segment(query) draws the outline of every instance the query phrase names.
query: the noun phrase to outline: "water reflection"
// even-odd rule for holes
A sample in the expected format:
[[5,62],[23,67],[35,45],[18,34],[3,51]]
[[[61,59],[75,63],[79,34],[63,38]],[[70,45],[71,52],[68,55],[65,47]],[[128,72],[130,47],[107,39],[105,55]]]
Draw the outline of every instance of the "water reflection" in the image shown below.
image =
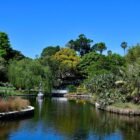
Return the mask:
[[67,102],[69,100],[67,98],[63,97],[58,97],[60,98],[54,97],[53,96],[52,101],[58,101],[59,103],[62,102]]
[[36,98],[38,104],[39,112],[39,116],[40,116],[42,108],[43,98]]
[[4,122],[0,122],[0,140],[4,140],[8,139],[8,136],[10,132],[16,131],[19,127],[19,122],[14,123],[16,122],[8,122],[2,121]]
[[139,135],[140,125],[140,121],[139,117],[131,117],[121,116],[113,114],[103,112],[95,109],[94,107],[87,103],[82,101],[72,101],[74,100],[69,101],[65,98],[53,98],[51,99],[47,99],[41,100],[31,99],[31,104],[35,106],[36,110],[35,111],[35,115],[32,119],[28,119],[20,121],[12,122],[7,122],[4,124],[0,123],[0,140],[6,140],[10,139],[11,140],[27,139],[31,139],[38,140],[36,139],[63,140],[116,140],[131,140],[140,139],[140,133]]

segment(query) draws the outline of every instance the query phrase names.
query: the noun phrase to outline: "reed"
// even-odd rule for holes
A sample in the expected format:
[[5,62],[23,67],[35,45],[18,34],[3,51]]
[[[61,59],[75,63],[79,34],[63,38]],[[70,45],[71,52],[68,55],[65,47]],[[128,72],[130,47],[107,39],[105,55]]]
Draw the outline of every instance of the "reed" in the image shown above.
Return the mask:
[[4,99],[0,99],[0,112],[16,111],[20,111],[19,110],[27,108],[30,104],[28,100],[20,98],[21,97],[10,97],[12,98]]

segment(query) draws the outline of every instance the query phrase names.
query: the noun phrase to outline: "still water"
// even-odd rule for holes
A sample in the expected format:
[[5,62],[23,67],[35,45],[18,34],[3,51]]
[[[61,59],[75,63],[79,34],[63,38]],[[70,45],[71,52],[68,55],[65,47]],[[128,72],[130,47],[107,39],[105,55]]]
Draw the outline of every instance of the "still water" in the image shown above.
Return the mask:
[[31,105],[35,106],[35,113],[33,117],[20,120],[13,121],[7,122],[0,122],[0,140],[140,140],[140,117],[135,117],[137,118],[131,117],[121,116],[103,112],[95,109],[92,105],[83,101],[76,101],[68,100],[64,98],[53,98],[49,99],[39,100],[34,99],[30,99]]

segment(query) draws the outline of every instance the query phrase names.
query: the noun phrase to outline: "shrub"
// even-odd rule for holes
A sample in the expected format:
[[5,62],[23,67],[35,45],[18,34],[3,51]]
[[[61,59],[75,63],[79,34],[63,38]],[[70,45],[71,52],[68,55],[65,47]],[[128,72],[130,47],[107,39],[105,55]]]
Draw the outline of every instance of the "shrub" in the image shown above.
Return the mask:
[[74,85],[71,85],[67,86],[69,92],[76,92],[76,87]]

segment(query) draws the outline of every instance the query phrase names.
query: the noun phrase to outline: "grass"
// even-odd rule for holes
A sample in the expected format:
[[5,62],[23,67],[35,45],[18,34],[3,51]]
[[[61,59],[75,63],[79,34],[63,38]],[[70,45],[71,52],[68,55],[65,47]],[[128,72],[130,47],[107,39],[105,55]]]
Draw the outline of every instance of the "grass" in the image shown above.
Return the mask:
[[15,90],[15,88],[13,87],[4,87],[0,86],[0,90]]
[[116,108],[127,109],[140,109],[140,105],[138,105],[131,103],[116,103],[112,105],[110,105]]
[[7,99],[0,99],[0,112],[16,111],[20,111],[19,110],[27,108],[29,105],[29,101],[21,98],[19,97],[11,97]]
[[0,86],[0,94],[1,96],[8,95],[15,95],[16,93],[15,92],[15,88],[13,87],[4,87]]

